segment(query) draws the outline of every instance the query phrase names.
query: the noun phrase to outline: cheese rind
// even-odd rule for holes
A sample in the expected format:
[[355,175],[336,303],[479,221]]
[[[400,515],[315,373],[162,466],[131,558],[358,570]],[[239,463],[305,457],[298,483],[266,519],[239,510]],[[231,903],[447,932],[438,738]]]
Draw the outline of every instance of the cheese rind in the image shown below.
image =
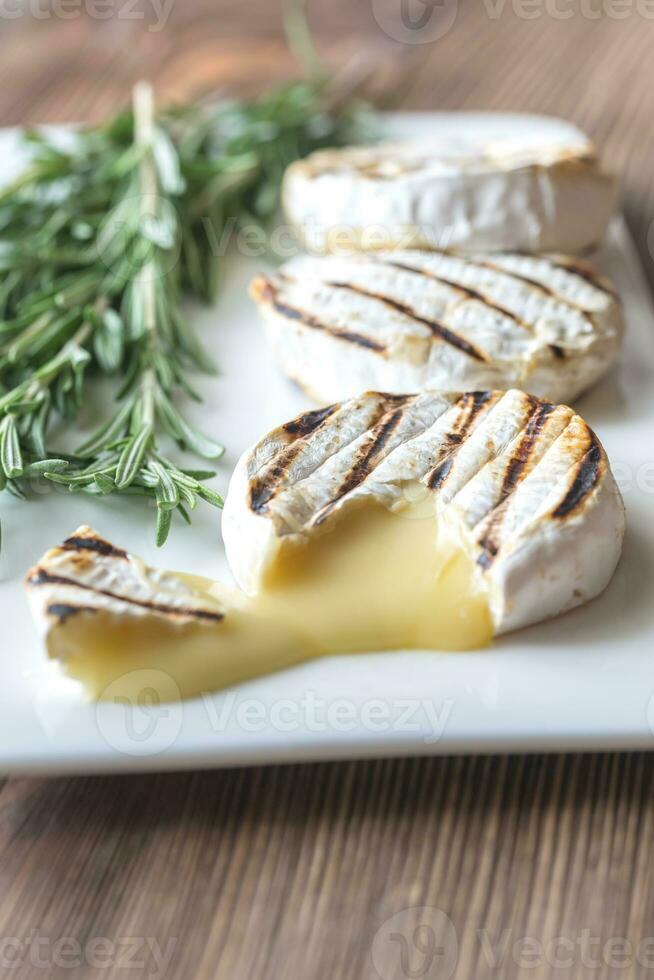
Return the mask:
[[495,139],[461,133],[458,127],[460,115],[453,113],[450,132],[443,130],[438,139],[318,151],[288,167],[283,186],[283,203],[286,214],[307,250],[322,254],[382,248],[430,248],[582,252],[599,244],[617,204],[616,180],[601,167],[595,147],[586,136],[568,124],[552,119],[539,137],[524,133],[516,139],[514,124],[509,131],[497,116]]
[[571,401],[605,374],[620,349],[624,328],[621,306],[612,285],[585,262],[565,256],[495,255],[476,253],[465,256],[442,252],[397,251],[342,258],[301,257],[290,261],[271,277],[255,279],[251,291],[262,312],[270,345],[282,370],[320,403],[344,400],[368,389],[407,393],[428,389],[463,390],[519,387],[554,401]]

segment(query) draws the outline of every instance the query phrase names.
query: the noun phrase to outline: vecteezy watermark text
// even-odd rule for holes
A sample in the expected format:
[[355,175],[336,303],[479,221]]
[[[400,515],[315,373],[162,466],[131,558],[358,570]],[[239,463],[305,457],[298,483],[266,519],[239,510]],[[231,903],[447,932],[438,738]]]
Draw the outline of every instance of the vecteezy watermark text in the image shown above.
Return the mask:
[[128,971],[138,971],[139,976],[163,980],[171,964],[177,943],[177,938],[171,938],[163,945],[153,937],[118,937],[94,936],[82,942],[74,936],[63,936],[55,938],[41,934],[37,929],[23,937],[13,936],[0,936],[0,971],[12,971],[28,965],[49,975],[55,968],[62,970],[77,970],[89,967],[95,970],[122,969]]
[[[654,0],[482,0],[481,9],[489,21],[494,22],[510,17],[526,21],[536,21],[546,18],[567,22],[575,17],[594,22],[603,18],[616,21],[637,17],[646,20],[654,20]],[[434,43],[445,37],[456,24],[458,9],[458,0],[371,0],[373,14],[380,28],[392,40],[411,45]]]
[[506,14],[524,20],[536,20],[546,17],[556,20],[569,20],[575,17],[580,17],[587,20],[598,20],[604,17],[610,20],[624,20],[632,16],[639,16],[644,19],[654,20],[654,0],[482,0],[485,11],[490,20],[497,21]]
[[72,20],[85,16],[92,20],[105,21],[113,19],[124,21],[134,21],[147,23],[147,30],[154,33],[162,31],[168,22],[175,0],[0,0],[0,20],[16,20],[27,17],[37,20]]
[[445,699],[439,704],[428,698],[367,699],[360,702],[345,698],[328,699],[308,690],[298,699],[278,699],[270,703],[252,698],[241,698],[231,692],[217,699],[207,695],[203,698],[212,730],[220,732],[235,724],[243,732],[256,733],[270,728],[281,733],[292,733],[303,729],[318,734],[331,732],[348,733],[360,728],[375,735],[388,732],[419,735],[427,745],[440,741],[455,705],[451,699]]
[[552,935],[520,932],[512,927],[497,930],[469,923],[458,931],[453,921],[444,911],[435,907],[423,906],[403,909],[394,913],[380,925],[372,941],[370,952],[373,965],[381,980],[450,980],[454,975],[462,953],[483,965],[484,973],[501,977],[517,968],[521,971],[543,969],[567,971],[579,969],[605,975],[607,969],[618,975],[633,976],[636,968],[640,977],[644,971],[654,971],[654,936],[638,936],[603,935],[592,928],[582,927],[573,932],[563,932]]

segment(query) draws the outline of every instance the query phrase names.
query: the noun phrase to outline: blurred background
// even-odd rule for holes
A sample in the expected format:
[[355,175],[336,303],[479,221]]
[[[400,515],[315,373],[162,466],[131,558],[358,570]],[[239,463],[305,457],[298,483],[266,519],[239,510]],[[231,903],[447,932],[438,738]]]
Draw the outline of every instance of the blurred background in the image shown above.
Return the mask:
[[[427,109],[485,108],[527,110],[558,114],[579,123],[599,142],[610,164],[622,174],[627,214],[642,255],[647,256],[654,189],[650,162],[654,155],[652,43],[654,39],[654,0],[328,0],[308,0],[308,13],[319,53],[335,71],[343,68],[364,74],[375,69],[369,88],[373,97],[392,97],[400,106]],[[0,0],[0,124],[97,119],[127,101],[132,83],[144,76],[153,80],[160,100],[188,100],[215,89],[248,94],[300,72],[285,41],[280,0]]]
[[[462,924],[488,922],[501,942],[505,925],[516,924],[515,935],[567,936],[590,924],[606,936],[650,937],[654,911],[654,784],[651,755],[404,760],[112,779],[13,780],[0,786],[0,874],[1,910],[14,921],[56,936],[130,936],[145,922],[160,939],[175,929],[182,940],[172,978],[275,977],[314,980],[448,980],[451,971],[396,973],[369,953],[375,936],[397,940],[394,911],[433,902],[453,910]],[[402,108],[526,110],[563,116],[577,123],[597,141],[609,166],[621,173],[626,214],[647,274],[654,287],[654,65],[654,0],[307,0],[308,13],[319,54],[335,73],[366,79],[370,98]],[[302,73],[285,40],[281,0],[0,0],[0,125],[100,120],[129,101],[132,85],[142,77],[153,81],[160,102],[188,101],[213,92],[249,95]],[[468,949],[455,978],[572,977],[570,971],[480,970]],[[56,979],[92,975],[68,969],[5,971],[1,976]],[[651,976],[650,972],[584,970],[583,977]],[[105,979],[138,975],[120,967],[100,973]]]

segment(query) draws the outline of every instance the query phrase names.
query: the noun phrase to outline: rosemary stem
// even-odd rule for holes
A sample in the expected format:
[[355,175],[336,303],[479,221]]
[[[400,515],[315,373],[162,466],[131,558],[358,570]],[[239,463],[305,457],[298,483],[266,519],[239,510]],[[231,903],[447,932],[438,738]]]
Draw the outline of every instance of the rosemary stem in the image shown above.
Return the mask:
[[157,381],[154,369],[148,368],[145,372],[142,379],[143,407],[143,421],[154,429],[155,419],[155,394],[157,387]]
[[74,335],[68,340],[60,352],[40,368],[34,372],[34,380],[43,383],[50,383],[63,367],[67,366],[70,362],[71,354],[85,343],[88,339],[92,331],[92,327],[90,323],[84,322],[78,329]]
[[[149,83],[142,81],[137,84],[134,90],[133,103],[136,147],[142,152],[139,167],[140,212],[142,224],[151,218],[156,219],[158,200],[158,180],[152,154],[154,131],[154,96],[152,87]],[[151,258],[142,265],[137,276],[143,289],[144,303],[144,322],[149,335],[156,334],[156,307],[155,284],[156,266]]]
[[[158,182],[153,157],[153,147],[155,114],[153,89],[149,83],[142,81],[137,84],[134,90],[133,99],[135,143],[141,153],[139,167],[140,210],[142,223],[156,217],[158,201]],[[137,275],[142,292],[144,305],[144,322],[150,350],[154,345],[157,331],[155,278],[157,272],[155,261],[151,258],[144,262]],[[157,385],[156,373],[152,367],[148,367],[143,374],[142,386],[143,398],[142,406],[144,423],[154,431],[155,417],[155,393]]]

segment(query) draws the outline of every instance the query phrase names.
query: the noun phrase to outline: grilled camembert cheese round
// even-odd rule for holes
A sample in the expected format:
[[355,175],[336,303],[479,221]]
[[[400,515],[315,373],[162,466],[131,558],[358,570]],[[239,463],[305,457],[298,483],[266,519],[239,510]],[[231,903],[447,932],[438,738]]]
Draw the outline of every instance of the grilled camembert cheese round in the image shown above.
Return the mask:
[[[428,393],[400,396],[368,392],[351,401],[310,412],[269,433],[241,458],[232,479],[223,516],[223,535],[231,568],[242,589],[257,594],[280,562],[302,560],[302,546],[330,539],[327,532],[372,506],[380,505],[413,540],[413,564],[425,560],[421,542],[441,540],[441,548],[464,552],[472,570],[468,590],[486,595],[495,634],[532,624],[571,609],[599,595],[610,580],[620,556],[624,530],[624,506],[605,453],[596,435],[572,409],[515,390],[454,394]],[[375,559],[392,567],[397,590],[411,577],[411,556],[403,566],[389,545]],[[325,576],[333,558],[329,554],[321,567]],[[377,574],[373,564],[366,571],[371,578]]]
[[251,292],[265,319],[270,343],[282,370],[321,403],[343,400],[370,389],[403,394],[428,389],[459,390],[520,387],[553,401],[571,401],[604,374],[617,355],[623,332],[622,308],[612,285],[583,260],[557,255],[537,257],[523,254],[456,254],[445,252],[401,251],[373,253],[346,258],[302,256],[288,262],[275,275],[255,279]]
[[283,185],[283,209],[307,250],[319,253],[401,247],[580,252],[599,245],[616,206],[616,181],[601,167],[595,147],[580,131],[558,120],[543,120],[539,131],[522,131],[513,124],[508,131],[498,122],[495,137],[472,137],[461,130],[458,114],[453,114],[450,131],[442,124],[436,140],[322,150],[289,166]]

